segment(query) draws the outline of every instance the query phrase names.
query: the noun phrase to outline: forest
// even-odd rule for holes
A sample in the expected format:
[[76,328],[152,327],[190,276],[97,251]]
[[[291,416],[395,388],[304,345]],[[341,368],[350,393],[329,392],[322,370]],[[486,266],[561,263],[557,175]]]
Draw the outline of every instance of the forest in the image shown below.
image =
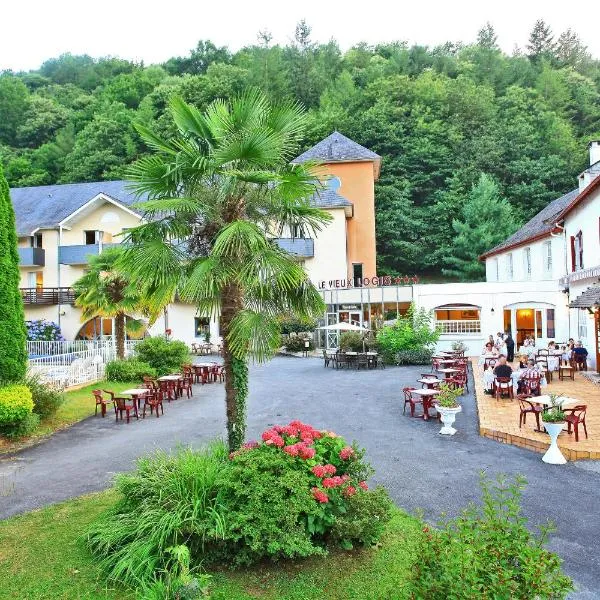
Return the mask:
[[133,125],[139,122],[166,136],[172,124],[165,112],[168,99],[175,94],[202,109],[215,98],[230,98],[251,87],[261,88],[272,100],[295,99],[308,110],[309,124],[302,150],[337,130],[382,155],[381,177],[376,185],[378,270],[381,275],[418,274],[434,281],[437,277],[477,280],[484,272],[476,257],[509,235],[553,199],[576,187],[576,175],[588,165],[587,142],[600,138],[600,61],[592,58],[574,30],[554,34],[542,19],[533,26],[527,45],[508,54],[499,49],[496,33],[488,22],[470,42],[430,47],[397,42],[375,45],[360,43],[343,52],[335,41],[314,43],[308,23],[298,22],[292,42],[285,46],[273,44],[269,31],[259,32],[256,44],[234,51],[203,40],[186,56],[172,58],[159,65],[140,64],[113,57],[98,58],[67,54],[45,61],[38,70],[0,74],[0,154],[10,186],[15,187],[123,178],[127,166],[148,152]]

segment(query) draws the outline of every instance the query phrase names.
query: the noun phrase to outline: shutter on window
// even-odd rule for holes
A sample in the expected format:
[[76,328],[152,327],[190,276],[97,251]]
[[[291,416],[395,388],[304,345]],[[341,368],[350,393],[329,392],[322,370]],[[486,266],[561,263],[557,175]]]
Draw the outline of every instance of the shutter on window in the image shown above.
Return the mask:
[[576,268],[576,263],[575,242],[575,236],[571,236],[570,238],[571,256],[571,262],[572,272],[575,272]]

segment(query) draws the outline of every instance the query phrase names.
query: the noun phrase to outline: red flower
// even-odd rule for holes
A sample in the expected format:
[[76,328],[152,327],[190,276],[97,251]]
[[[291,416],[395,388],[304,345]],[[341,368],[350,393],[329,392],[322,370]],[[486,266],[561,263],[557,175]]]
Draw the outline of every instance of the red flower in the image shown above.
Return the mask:
[[322,465],[317,465],[312,468],[312,470],[313,474],[319,478],[323,478],[327,473],[326,467]]
[[284,440],[281,436],[277,435],[276,435],[272,437],[272,442],[275,446],[279,447],[283,447],[285,445],[285,441]]
[[291,456],[298,456],[299,452],[299,447],[295,444],[293,445],[289,445],[283,448],[283,451],[290,455]]
[[327,503],[329,500],[329,498],[325,492],[316,487],[314,487],[311,489],[313,497],[320,503]]
[[322,481],[323,486],[326,488],[332,488],[337,487],[343,484],[344,482],[343,478],[339,476],[333,476],[335,477],[325,478]]
[[348,486],[344,491],[344,495],[345,497],[349,497],[353,496],[356,492],[357,491],[355,487],[351,486]]
[[324,465],[325,473],[330,475],[334,475],[336,472],[336,468],[335,466],[331,464],[326,464],[328,465]]
[[299,453],[300,457],[306,460],[314,458],[314,457],[316,453],[315,449],[304,445],[303,444],[300,448]]
[[365,491],[369,489],[367,483],[365,481],[361,481],[360,483],[359,481],[359,486]]
[[343,460],[347,460],[352,456],[354,455],[354,449],[349,446],[345,446],[339,453],[339,457]]

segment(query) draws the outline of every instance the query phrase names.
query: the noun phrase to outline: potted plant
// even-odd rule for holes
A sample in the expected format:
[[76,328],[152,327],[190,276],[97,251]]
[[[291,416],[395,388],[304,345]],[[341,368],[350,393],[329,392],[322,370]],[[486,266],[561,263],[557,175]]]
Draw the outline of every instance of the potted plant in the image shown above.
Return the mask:
[[435,403],[435,407],[440,415],[443,426],[439,433],[443,435],[453,435],[457,432],[453,426],[455,419],[457,413],[461,412],[462,408],[458,403],[457,399],[463,392],[463,388],[456,388],[452,387],[447,383],[441,383],[439,389],[440,393],[436,396]]
[[543,461],[550,464],[564,464],[567,462],[560,450],[557,443],[557,439],[565,424],[565,415],[562,409],[563,400],[561,400],[559,395],[554,394],[550,394],[550,406],[542,415],[542,423],[551,440],[550,446],[542,458]]
[[468,349],[466,344],[464,342],[460,341],[454,341],[456,342],[452,342],[451,347],[453,352],[458,353],[465,353]]

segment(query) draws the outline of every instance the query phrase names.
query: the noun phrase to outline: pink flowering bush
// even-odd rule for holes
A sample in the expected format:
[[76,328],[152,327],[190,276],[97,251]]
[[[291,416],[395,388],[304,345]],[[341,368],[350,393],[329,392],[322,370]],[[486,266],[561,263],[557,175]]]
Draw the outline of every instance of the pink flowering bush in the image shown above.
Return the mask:
[[390,516],[391,502],[383,487],[371,492],[365,481],[374,471],[364,460],[364,450],[348,443],[334,432],[317,429],[300,421],[293,421],[286,425],[275,425],[262,433],[260,442],[249,442],[230,456],[231,468],[224,479],[219,500],[227,507],[226,514],[230,515],[227,539],[235,543],[234,561],[247,563],[267,557],[291,557],[322,553],[328,544],[334,541],[349,549],[356,543],[369,544],[376,542]]

